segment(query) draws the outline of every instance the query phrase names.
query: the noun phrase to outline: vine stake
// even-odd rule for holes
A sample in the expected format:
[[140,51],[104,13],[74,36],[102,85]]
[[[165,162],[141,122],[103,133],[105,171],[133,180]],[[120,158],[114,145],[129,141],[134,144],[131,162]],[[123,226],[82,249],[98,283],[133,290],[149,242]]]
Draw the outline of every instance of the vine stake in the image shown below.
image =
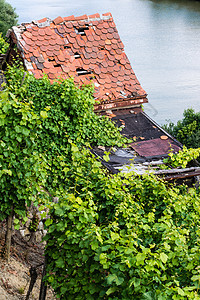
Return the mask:
[[6,234],[5,251],[5,257],[8,263],[9,263],[10,259],[10,254],[11,242],[12,232],[13,216],[13,205],[11,208],[11,212],[9,216],[7,218],[7,230]]
[[35,283],[37,279],[38,273],[37,275],[36,267],[31,266],[30,271],[31,280],[30,283],[29,287],[25,300],[28,300],[31,293],[33,289]]
[[44,277],[46,274],[46,256],[45,259],[44,263],[42,276],[40,290],[39,300],[45,300],[46,298],[47,286],[44,282]]

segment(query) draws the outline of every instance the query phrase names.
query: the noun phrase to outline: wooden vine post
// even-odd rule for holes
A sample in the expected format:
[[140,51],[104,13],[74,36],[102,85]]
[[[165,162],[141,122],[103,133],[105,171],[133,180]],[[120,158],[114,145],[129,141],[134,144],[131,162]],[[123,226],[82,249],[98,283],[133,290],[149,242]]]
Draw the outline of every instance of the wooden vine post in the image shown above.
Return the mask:
[[44,282],[44,278],[46,274],[46,266],[47,260],[45,256],[45,260],[44,263],[42,276],[40,290],[39,300],[44,300],[46,299],[47,287],[46,283]]
[[37,275],[36,267],[31,266],[30,271],[31,279],[29,287],[25,300],[28,300],[33,289],[35,283],[37,279],[38,273]]
[[10,259],[10,255],[11,243],[12,232],[13,218],[13,205],[11,208],[11,212],[9,216],[7,218],[7,227],[5,243],[5,257],[8,263],[9,263]]

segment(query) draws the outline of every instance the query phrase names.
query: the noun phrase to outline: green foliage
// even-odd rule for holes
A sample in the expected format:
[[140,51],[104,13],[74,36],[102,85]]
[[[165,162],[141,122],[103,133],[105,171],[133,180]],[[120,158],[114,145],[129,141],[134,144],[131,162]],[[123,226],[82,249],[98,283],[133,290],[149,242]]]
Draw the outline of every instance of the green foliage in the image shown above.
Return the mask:
[[200,148],[194,149],[193,148],[187,149],[186,146],[183,146],[183,149],[181,150],[177,153],[176,154],[172,152],[169,153],[169,157],[168,158],[163,160],[163,162],[169,164],[172,168],[181,167],[185,168],[191,160],[197,159],[199,157],[200,153]]
[[52,84],[46,76],[39,80],[28,74],[24,75],[24,71],[20,66],[8,67],[6,75],[9,90],[17,96],[23,102],[25,98],[39,118],[43,118],[42,127],[37,139],[38,152],[45,154],[48,165],[48,169],[46,187],[52,196],[56,196],[56,190],[61,185],[72,184],[69,180],[66,184],[66,172],[71,169],[70,150],[68,139],[75,142],[78,147],[92,147],[89,145],[98,145],[111,146],[116,145],[121,146],[127,141],[120,133],[120,129],[116,129],[114,125],[108,118],[99,116],[94,113],[93,108],[94,101],[93,96],[93,87],[89,86],[85,86],[81,88],[75,86],[72,79],[66,80],[61,80]]
[[184,187],[173,189],[168,188],[162,181],[158,181],[154,176],[146,175],[137,178],[133,174],[123,175],[114,175],[110,176],[101,169],[99,164],[87,150],[80,151],[71,141],[71,169],[68,174],[68,179],[72,181],[71,186],[65,190],[61,188],[56,192],[60,202],[50,204],[51,219],[46,220],[46,226],[48,233],[45,239],[47,241],[46,254],[48,262],[46,279],[53,287],[59,299],[181,299],[200,299],[198,292],[199,288],[200,222],[200,200],[198,192],[192,189],[188,190]]
[[200,146],[200,112],[194,113],[196,112],[192,109],[188,109],[184,111],[183,119],[179,121],[178,121],[176,125],[171,122],[167,125],[163,126],[166,131],[167,131],[177,139],[188,148],[199,148]]
[[5,54],[6,53],[9,46],[9,45],[4,39],[2,36],[2,33],[0,33],[0,54]]
[[48,136],[52,137],[53,135],[56,144],[60,147],[63,142],[66,146],[66,136],[70,137],[73,140],[79,145],[83,145],[90,144],[111,146],[115,145],[122,146],[127,140],[123,138],[118,129],[116,129],[113,123],[105,116],[99,116],[94,113],[93,106],[95,102],[93,95],[93,87],[89,86],[84,86],[81,88],[76,87],[72,79],[55,81],[52,85],[46,75],[41,80],[37,80],[31,75],[27,74],[22,86],[22,83],[24,73],[22,69],[17,66],[15,67],[9,67],[7,73],[7,80],[10,90],[14,93],[21,99],[28,99],[33,105],[34,112],[43,111],[43,116],[44,118],[48,117],[45,122],[45,127]]
[[37,139],[38,131],[41,125],[41,121],[31,108],[30,104],[19,101],[12,92],[6,89],[0,93],[0,184],[1,194],[0,219],[3,220],[10,212],[12,206],[14,206],[15,213],[20,217],[25,217],[24,213],[26,208],[24,204],[29,205],[32,201],[36,202],[36,195],[40,189],[40,185],[45,183],[46,171],[45,161],[42,155],[38,153],[35,141]]
[[[41,205],[41,210],[48,206],[50,215],[45,224],[48,231],[46,239],[47,274],[46,280],[53,288],[60,299],[157,299],[200,299],[199,292],[200,276],[199,272],[200,210],[200,200],[198,191],[184,187],[170,188],[152,175],[135,176],[134,174],[110,175],[101,165],[90,152],[91,145],[111,146],[116,145],[120,146],[126,141],[108,118],[97,116],[93,110],[93,87],[87,86],[80,88],[75,86],[72,79],[50,84],[48,77],[38,80],[28,74],[24,77],[24,71],[17,67],[9,67],[7,73],[8,88],[1,95],[2,99],[7,99],[2,109],[2,122],[6,121],[3,125],[2,137],[5,153],[14,150],[6,155],[1,150],[2,162],[7,164],[2,168],[5,181],[4,190],[8,187],[8,195],[12,195],[11,186],[17,187],[16,199],[10,201],[20,198],[16,175],[16,186],[10,180],[14,174],[22,174],[21,193],[37,196],[37,184],[42,174],[36,174],[36,165],[44,166],[46,173],[41,183],[43,190],[47,190],[50,198]],[[8,157],[14,155],[16,149],[16,155],[9,166]],[[52,197],[57,197],[58,203],[51,201]],[[29,173],[24,165],[27,160]],[[1,208],[5,212],[5,200]],[[21,173],[14,171],[18,167]]]
[[0,0],[0,32],[3,34],[4,38],[6,34],[8,29],[9,29],[13,26],[17,24],[18,15],[15,13],[15,9],[8,3],[4,0]]

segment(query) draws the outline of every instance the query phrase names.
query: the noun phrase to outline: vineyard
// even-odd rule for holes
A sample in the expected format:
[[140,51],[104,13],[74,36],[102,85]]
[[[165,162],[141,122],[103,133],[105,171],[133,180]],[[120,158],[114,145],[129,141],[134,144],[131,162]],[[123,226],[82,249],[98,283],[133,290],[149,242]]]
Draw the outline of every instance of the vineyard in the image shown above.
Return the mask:
[[[14,219],[15,228],[19,229],[21,224],[27,221],[27,209],[32,203],[42,211],[47,234],[44,239],[46,243],[45,253],[46,265],[45,283],[51,286],[59,299],[165,299],[200,299],[199,289],[200,281],[199,265],[200,219],[200,205],[199,190],[184,186],[174,187],[150,174],[139,176],[133,173],[112,175],[106,170],[90,151],[92,146],[121,147],[128,142],[108,118],[96,115],[93,110],[93,86],[76,87],[72,79],[55,81],[52,85],[46,76],[38,80],[26,73],[20,65],[8,67],[6,74],[7,85],[0,94],[0,161],[1,165],[0,174],[1,200],[0,211],[1,221],[7,219],[11,225]],[[9,229],[13,226],[7,225],[6,256],[9,260],[11,233]]]

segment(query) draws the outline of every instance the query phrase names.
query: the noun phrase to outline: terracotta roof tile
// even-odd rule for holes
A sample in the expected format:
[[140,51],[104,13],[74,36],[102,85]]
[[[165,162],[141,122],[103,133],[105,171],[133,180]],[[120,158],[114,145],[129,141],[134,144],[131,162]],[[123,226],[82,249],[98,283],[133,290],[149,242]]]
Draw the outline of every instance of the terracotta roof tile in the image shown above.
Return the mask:
[[94,40],[94,36],[90,34],[91,35],[87,35],[86,33],[87,38],[89,42],[93,42]]
[[90,23],[94,26],[97,26],[98,22],[99,21],[93,21]]
[[45,35],[44,38],[44,40],[48,40],[47,41],[51,40],[51,36],[47,35]]
[[53,46],[56,44],[56,40],[55,39],[51,39],[50,41],[49,39],[49,44]]
[[110,29],[109,27],[107,31],[110,33],[114,33],[115,32],[113,28],[111,26]]
[[106,50],[110,51],[112,48],[113,47],[109,44],[106,44],[105,47]]
[[37,57],[40,55],[39,51],[38,50],[34,50],[33,53],[34,56]]
[[43,45],[41,46],[40,47],[41,51],[46,52],[48,48],[47,46]]
[[83,38],[79,37],[78,39],[77,37],[77,42],[80,47],[83,47],[85,44],[85,42]]
[[36,79],[38,79],[42,77],[42,72],[40,70],[36,70],[36,69],[32,71],[34,76],[35,76]]
[[86,14],[75,18],[77,20],[83,20],[88,18]]
[[72,15],[70,16],[62,18],[65,20],[63,21],[73,21],[75,19],[74,15]]
[[54,24],[57,24],[55,25],[62,23],[64,21],[62,17],[58,16],[60,17],[57,17],[57,18],[53,20]]
[[100,18],[100,16],[97,12],[97,14],[89,15],[90,20],[91,19],[96,18]]
[[131,103],[139,103],[137,99],[146,102],[146,93],[141,87],[132,69],[129,61],[124,52],[124,46],[121,41],[111,14],[107,13],[102,16],[95,14],[89,16],[85,15],[78,17],[71,16],[63,18],[59,17],[50,22],[46,18],[39,21],[28,24],[20,28],[20,33],[15,34],[15,30],[13,28],[13,41],[16,41],[21,35],[20,44],[24,52],[26,58],[33,66],[32,72],[36,78],[41,78],[43,73],[47,74],[51,81],[59,77],[67,78],[72,76],[76,84],[80,85],[85,84],[94,83],[95,90],[94,97],[103,102],[95,107],[98,109],[103,109],[106,102],[111,107],[117,107],[120,100],[125,102],[125,105],[120,102],[119,106],[128,105],[130,99]]
[[105,69],[108,67],[108,64],[106,60],[103,60],[105,61],[101,61],[103,62],[101,63]]
[[97,54],[98,59],[103,60],[105,56],[106,55],[102,52],[100,50]]
[[37,21],[39,23],[43,23],[47,21],[47,18],[44,18]]
[[37,59],[39,63],[44,63],[45,62],[44,57],[40,54],[38,58]]

